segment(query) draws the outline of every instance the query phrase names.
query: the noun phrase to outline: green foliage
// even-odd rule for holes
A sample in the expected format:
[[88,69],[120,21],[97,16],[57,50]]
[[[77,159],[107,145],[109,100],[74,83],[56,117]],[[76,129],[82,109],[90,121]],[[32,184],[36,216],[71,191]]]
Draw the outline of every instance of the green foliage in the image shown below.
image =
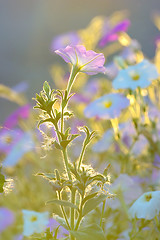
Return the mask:
[[99,196],[88,199],[84,205],[83,211],[82,214],[84,216],[86,215],[93,210],[102,202],[107,198],[107,195],[105,194],[100,194]]
[[46,204],[56,204],[61,206],[73,208],[77,210],[78,211],[79,211],[78,207],[74,204],[68,201],[63,200],[59,200],[56,199],[48,201],[47,200]]
[[0,193],[2,193],[4,191],[3,188],[5,182],[5,178],[3,174],[1,172],[0,175]]
[[91,224],[91,225],[86,226],[82,228],[81,228],[77,231],[70,230],[71,234],[77,239],[75,240],[105,240],[105,236],[103,231],[102,230],[99,226],[95,224]]

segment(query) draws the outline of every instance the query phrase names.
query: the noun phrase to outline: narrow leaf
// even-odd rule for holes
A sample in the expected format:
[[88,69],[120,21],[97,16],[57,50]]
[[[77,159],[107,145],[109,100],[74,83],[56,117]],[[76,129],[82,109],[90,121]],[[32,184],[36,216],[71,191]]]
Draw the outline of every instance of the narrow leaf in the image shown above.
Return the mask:
[[103,201],[107,198],[107,195],[103,194],[102,194],[97,197],[90,199],[85,203],[82,214],[84,216],[89,213],[89,212],[93,210]]
[[46,204],[56,204],[66,207],[68,207],[76,209],[78,211],[79,211],[78,207],[74,204],[70,202],[63,200],[54,199],[54,200],[47,201]]

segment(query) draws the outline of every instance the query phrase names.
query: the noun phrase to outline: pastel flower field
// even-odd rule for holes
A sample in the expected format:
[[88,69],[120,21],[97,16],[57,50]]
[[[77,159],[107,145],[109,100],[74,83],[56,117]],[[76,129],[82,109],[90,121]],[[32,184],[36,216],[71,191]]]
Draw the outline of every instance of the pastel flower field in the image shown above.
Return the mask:
[[[128,31],[132,22],[123,11],[109,17],[103,16],[96,16],[85,28],[75,31],[71,30],[54,37],[48,48],[54,59],[51,69],[52,81],[45,79],[40,92],[34,94],[30,100],[27,96],[28,85],[23,81],[13,88],[0,83],[0,97],[7,102],[16,104],[16,110],[9,112],[7,117],[0,126],[0,240],[25,240],[29,239],[48,240],[133,240],[141,239],[152,240],[160,240],[160,81],[160,32],[152,43],[155,47],[154,57],[150,59],[142,52],[143,47],[134,37],[129,35]],[[160,30],[160,14],[155,13],[152,25]]]

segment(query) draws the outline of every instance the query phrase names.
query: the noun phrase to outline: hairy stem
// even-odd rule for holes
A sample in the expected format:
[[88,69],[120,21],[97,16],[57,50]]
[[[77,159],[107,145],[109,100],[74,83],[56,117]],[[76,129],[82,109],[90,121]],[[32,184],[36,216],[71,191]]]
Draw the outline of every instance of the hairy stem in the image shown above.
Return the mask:
[[78,165],[78,169],[79,171],[83,158],[85,152],[86,146],[87,145],[83,144],[81,153],[79,159]]
[[69,162],[67,154],[67,150],[66,149],[62,151],[65,165],[68,176],[69,180],[73,180],[72,179],[69,167]]
[[103,230],[103,225],[102,227],[104,213],[106,200],[103,201],[102,210],[100,224],[100,228],[101,226]]
[[[62,214],[64,218],[69,229],[70,231],[71,229],[71,228],[68,221],[66,213],[63,206],[60,206]],[[59,190],[58,193],[58,199],[61,200],[61,196]]]
[[75,79],[79,71],[79,68],[77,66],[73,66],[71,70],[70,76],[67,87],[67,95],[69,96],[71,89],[73,85]]

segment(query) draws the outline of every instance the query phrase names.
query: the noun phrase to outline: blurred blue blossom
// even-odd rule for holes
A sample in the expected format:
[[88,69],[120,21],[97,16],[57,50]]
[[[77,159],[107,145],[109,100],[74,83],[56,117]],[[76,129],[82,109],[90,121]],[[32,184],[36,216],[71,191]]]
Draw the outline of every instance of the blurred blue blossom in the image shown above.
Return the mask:
[[95,144],[93,146],[92,150],[96,152],[103,152],[107,151],[110,146],[113,142],[114,137],[114,133],[113,129],[110,129],[106,131],[101,139]]
[[157,79],[159,76],[158,72],[155,66],[147,60],[143,60],[143,61],[135,65],[129,67],[125,69],[121,69],[118,74],[116,78],[114,80],[112,84],[114,89],[130,89],[134,90],[138,87],[145,88],[149,86],[153,80]]
[[31,133],[29,132],[25,132],[19,140],[13,147],[4,160],[2,164],[3,167],[12,167],[19,162],[19,161],[23,156],[26,153],[34,149],[34,144]]
[[22,210],[23,214],[24,226],[23,235],[26,236],[30,236],[35,233],[39,233],[44,232],[46,228],[48,223],[49,223],[49,212],[43,212],[41,213],[33,211],[26,210]]
[[84,112],[85,116],[88,118],[90,118],[95,117],[103,119],[113,119],[119,116],[121,112],[122,109],[124,109],[129,106],[130,102],[126,97],[121,94],[115,93],[111,93],[113,94],[107,94],[90,103],[86,108]]
[[13,147],[21,138],[23,134],[22,130],[21,130],[17,128],[11,130],[6,128],[2,128],[0,132],[0,152],[9,153]]
[[150,220],[154,218],[155,216],[159,214],[160,210],[160,191],[154,191],[150,192],[147,192],[145,193],[136,200],[129,210],[129,214],[131,218],[135,218]]

